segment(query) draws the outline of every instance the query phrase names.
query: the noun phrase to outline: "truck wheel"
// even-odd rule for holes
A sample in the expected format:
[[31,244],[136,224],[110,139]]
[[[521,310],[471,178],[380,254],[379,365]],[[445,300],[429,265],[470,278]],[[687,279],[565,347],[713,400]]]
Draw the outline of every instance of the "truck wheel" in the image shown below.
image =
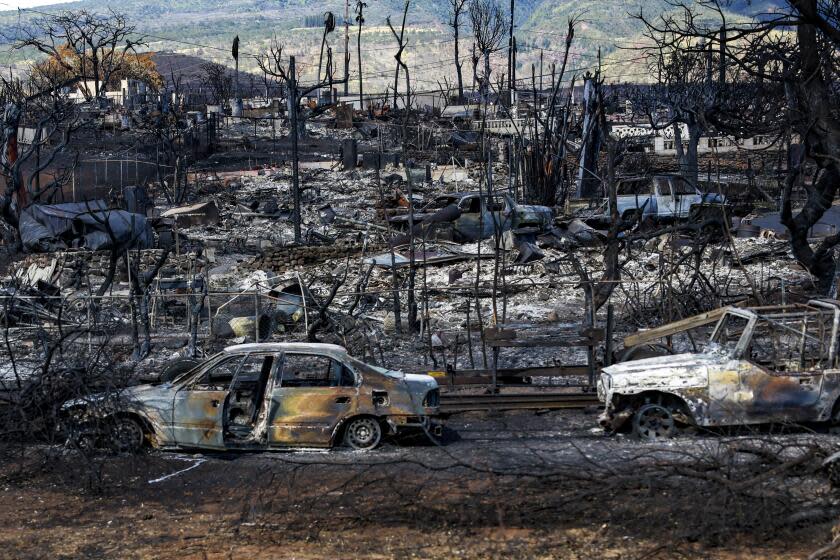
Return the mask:
[[828,422],[828,433],[835,435],[840,435],[840,398],[838,398],[833,407],[831,416]]
[[380,442],[382,434],[382,430],[379,423],[376,419],[369,417],[361,417],[352,419],[347,425],[344,434],[344,444],[354,449],[361,450],[370,450],[375,448]]
[[642,440],[649,441],[659,441],[672,438],[676,435],[677,431],[675,420],[670,410],[663,406],[658,404],[647,404],[640,407],[633,417],[633,432],[636,437]]

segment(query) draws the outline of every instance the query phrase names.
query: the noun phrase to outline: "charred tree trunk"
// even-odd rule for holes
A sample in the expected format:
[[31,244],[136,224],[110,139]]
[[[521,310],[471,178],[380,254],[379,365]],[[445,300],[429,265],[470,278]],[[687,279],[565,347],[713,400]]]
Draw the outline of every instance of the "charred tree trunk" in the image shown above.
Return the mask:
[[[812,185],[806,185],[807,197],[805,205],[797,215],[793,216],[791,196],[793,187],[802,172],[802,162],[790,168],[783,198],[781,217],[782,223],[789,229],[794,256],[816,277],[818,288],[826,294],[831,286],[836,267],[832,249],[840,242],[840,234],[825,239],[815,251],[808,242],[808,232],[822,217],[831,206],[840,185],[840,127],[830,88],[822,72],[821,51],[816,27],[811,24],[799,24],[797,30],[803,78],[800,82],[786,84],[792,104],[789,108],[793,116],[801,121],[798,126],[805,148],[807,156],[813,159],[819,169],[818,178]],[[817,20],[817,0],[792,0],[791,4],[809,21]]]
[[455,65],[458,84],[458,102],[463,104],[464,98],[463,78],[462,69],[462,63],[460,59],[459,40],[459,27],[458,16],[455,16],[453,20],[454,34],[454,47]]

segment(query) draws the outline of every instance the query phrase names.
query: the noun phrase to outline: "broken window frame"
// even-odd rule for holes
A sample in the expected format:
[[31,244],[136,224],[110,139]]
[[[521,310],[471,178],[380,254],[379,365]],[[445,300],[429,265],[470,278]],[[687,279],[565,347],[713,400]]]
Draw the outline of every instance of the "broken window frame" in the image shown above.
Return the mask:
[[450,195],[443,195],[435,198],[427,205],[422,209],[422,212],[430,212],[444,209],[445,208],[454,204],[458,205],[460,201],[458,198]]
[[672,196],[678,197],[681,196],[688,196],[697,195],[698,193],[697,189],[683,177],[677,176],[670,176],[669,181],[671,188]]
[[232,354],[224,352],[219,352],[172,380],[172,385],[181,388],[186,386],[209,367],[213,367],[224,358]]
[[727,311],[719,320],[709,339],[710,343],[719,343],[719,339],[726,327],[727,321],[732,317],[738,317],[747,321],[742,333],[735,346],[728,350],[728,354],[731,359],[739,359],[743,356],[751,338],[753,328],[759,317],[754,312],[747,310],[734,308]]
[[618,196],[634,196],[638,198],[640,196],[647,196],[651,194],[652,179],[648,177],[638,177],[636,178],[629,178],[623,179],[618,182],[617,193]]
[[[229,354],[222,359],[217,361],[209,367],[202,368],[190,381],[183,386],[180,390],[195,391],[211,391],[215,390],[222,391],[231,391],[237,378],[241,371],[243,366],[250,356],[251,352],[246,354]],[[235,362],[239,362],[228,383],[226,389],[209,389],[210,385],[200,385],[204,378],[214,370],[219,367],[229,362]]]
[[[731,359],[752,361],[748,351],[756,335],[756,329],[760,321],[779,329],[789,331],[801,339],[794,350],[794,354],[798,352],[802,372],[837,368],[837,346],[838,326],[840,326],[840,308],[835,304],[813,299],[807,305],[769,308],[764,313],[745,309],[732,308],[727,311],[718,322],[709,339],[713,343],[718,342],[724,328],[731,317],[737,317],[748,321],[737,343],[728,353]],[[828,349],[828,353],[825,360],[821,356],[810,369],[805,369],[805,343],[809,339]],[[822,337],[815,336],[808,331],[809,318],[824,317],[827,313],[831,313],[831,329]],[[801,319],[802,329],[796,329],[784,323],[785,321]],[[790,374],[791,370],[775,370],[767,367],[769,373],[781,375]],[[824,329],[825,321],[816,321],[813,323]]]
[[[359,384],[359,377],[353,369],[345,363],[331,356],[322,354],[301,352],[285,352],[286,358],[283,363],[283,369],[279,373],[279,387],[290,389],[304,389],[321,388],[332,389],[344,387],[357,387]],[[327,360],[329,364],[328,366],[327,385],[286,385],[286,369],[290,361],[289,357],[301,357],[299,356],[313,357]],[[354,381],[350,384],[344,384],[344,372],[348,372]],[[341,368],[337,376],[333,375],[337,366]]]

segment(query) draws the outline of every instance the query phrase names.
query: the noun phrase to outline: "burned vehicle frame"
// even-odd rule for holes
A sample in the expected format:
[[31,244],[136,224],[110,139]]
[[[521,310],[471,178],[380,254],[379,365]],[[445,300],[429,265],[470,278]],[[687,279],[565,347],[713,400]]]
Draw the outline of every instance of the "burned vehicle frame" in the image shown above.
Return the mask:
[[[653,223],[671,223],[687,221],[694,223],[713,222],[725,222],[726,211],[729,207],[726,197],[718,193],[704,192],[681,176],[670,174],[658,174],[653,176],[629,177],[618,179],[616,201],[618,214],[623,221],[632,223],[636,220]],[[587,223],[595,227],[607,227],[611,222],[611,210],[608,199],[604,199],[602,211],[587,219]]]
[[147,443],[162,449],[261,450],[290,447],[331,447],[342,443],[356,449],[374,449],[384,436],[409,431],[439,432],[441,425],[433,420],[438,413],[439,393],[437,383],[432,376],[400,373],[368,365],[349,356],[343,347],[325,344],[268,343],[231,346],[169,382],[132,387],[111,395],[95,395],[65,403],[63,411],[69,436],[88,445],[98,446],[105,442],[122,451],[134,451]]
[[518,204],[509,193],[496,193],[491,195],[477,192],[458,192],[441,195],[435,198],[412,216],[405,214],[390,217],[389,222],[396,230],[408,233],[410,220],[414,223],[415,234],[420,234],[424,228],[435,228],[433,238],[444,238],[457,242],[473,242],[489,238],[499,232],[511,231],[515,234],[534,234],[545,230],[551,226],[553,218],[552,210],[544,206]]
[[838,327],[840,323],[840,302],[826,300],[812,300],[807,303],[788,306],[748,308],[726,308],[711,334],[708,344],[702,353],[658,357],[622,363],[604,368],[597,386],[599,400],[606,406],[599,420],[602,426],[611,431],[626,430],[629,424],[638,437],[651,440],[674,436],[683,426],[706,427],[815,422],[840,424],[840,364],[838,360]]

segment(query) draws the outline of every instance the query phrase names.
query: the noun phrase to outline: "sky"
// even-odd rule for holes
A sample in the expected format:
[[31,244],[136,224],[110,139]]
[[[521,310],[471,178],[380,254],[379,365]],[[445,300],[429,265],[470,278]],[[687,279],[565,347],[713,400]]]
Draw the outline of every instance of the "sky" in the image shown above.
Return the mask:
[[63,3],[69,2],[73,0],[2,0],[0,3],[0,8],[7,10],[9,9],[26,8]]

